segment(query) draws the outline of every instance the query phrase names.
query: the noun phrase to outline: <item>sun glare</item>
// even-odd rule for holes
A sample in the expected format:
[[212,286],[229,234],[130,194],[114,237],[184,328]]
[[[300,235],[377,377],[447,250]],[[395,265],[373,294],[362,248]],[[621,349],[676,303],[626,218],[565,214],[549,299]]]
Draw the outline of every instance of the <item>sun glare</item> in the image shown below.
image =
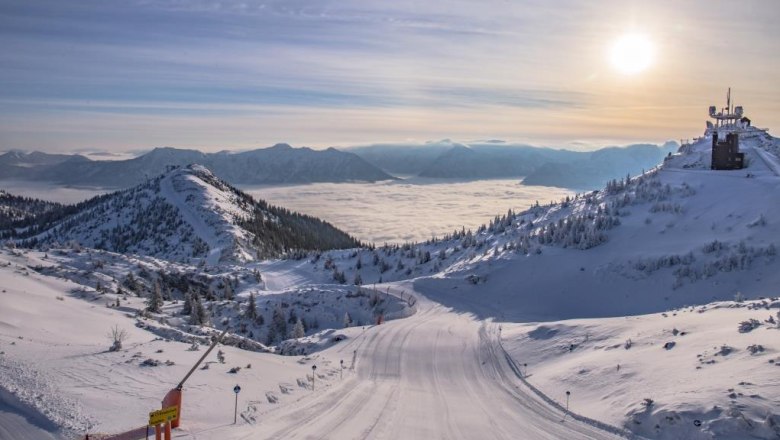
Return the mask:
[[643,35],[637,34],[628,34],[622,36],[613,43],[610,56],[613,67],[623,74],[636,74],[648,68],[653,62],[655,54],[655,49],[650,39]]

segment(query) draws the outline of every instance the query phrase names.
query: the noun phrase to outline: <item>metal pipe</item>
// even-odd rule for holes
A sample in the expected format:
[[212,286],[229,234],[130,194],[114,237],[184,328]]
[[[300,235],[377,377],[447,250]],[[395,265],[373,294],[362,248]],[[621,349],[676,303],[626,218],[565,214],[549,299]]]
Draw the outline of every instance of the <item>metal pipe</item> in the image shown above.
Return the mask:
[[222,339],[227,332],[229,328],[225,328],[223,331],[216,339],[207,350],[190,370],[176,387],[177,390],[182,390],[184,384],[192,374],[202,362]]

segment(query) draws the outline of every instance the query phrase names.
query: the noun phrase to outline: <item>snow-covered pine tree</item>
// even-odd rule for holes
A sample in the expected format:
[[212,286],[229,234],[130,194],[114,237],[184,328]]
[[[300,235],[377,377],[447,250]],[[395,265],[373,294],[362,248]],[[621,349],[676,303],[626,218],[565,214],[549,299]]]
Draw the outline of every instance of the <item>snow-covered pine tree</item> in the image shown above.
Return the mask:
[[346,328],[350,327],[352,325],[352,321],[351,317],[348,312],[345,312],[345,314],[343,320],[343,327]]
[[292,330],[291,337],[297,339],[301,338],[305,336],[305,329],[302,320],[298,318]]

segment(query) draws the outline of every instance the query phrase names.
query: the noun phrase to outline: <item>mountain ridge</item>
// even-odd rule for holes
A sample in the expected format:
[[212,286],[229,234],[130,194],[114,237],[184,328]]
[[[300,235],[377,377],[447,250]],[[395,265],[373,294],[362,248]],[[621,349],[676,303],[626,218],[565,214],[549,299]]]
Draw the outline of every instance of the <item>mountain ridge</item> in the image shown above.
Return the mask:
[[14,224],[12,229],[2,232],[5,237],[19,241],[23,247],[47,247],[68,244],[125,253],[144,255],[175,261],[199,261],[212,265],[223,263],[244,263],[259,259],[276,257],[301,250],[320,250],[360,246],[360,242],[324,221],[267,204],[261,200],[256,200],[218,178],[205,167],[195,164],[184,167],[177,167],[132,188],[98,196],[76,205],[64,205],[45,216]]
[[219,177],[233,184],[248,185],[295,183],[374,181],[391,180],[396,179],[355,154],[334,149],[322,150],[313,150],[309,148],[294,148],[287,144],[277,144],[268,148],[233,153],[229,152],[205,153],[196,150],[159,147],[135,158],[123,160],[91,160],[81,155],[67,155],[36,152],[28,153],[10,152],[0,155],[0,179],[13,179],[48,182],[64,185],[101,187],[118,189],[131,187],[165,171],[169,166],[185,166],[192,163],[200,163]]

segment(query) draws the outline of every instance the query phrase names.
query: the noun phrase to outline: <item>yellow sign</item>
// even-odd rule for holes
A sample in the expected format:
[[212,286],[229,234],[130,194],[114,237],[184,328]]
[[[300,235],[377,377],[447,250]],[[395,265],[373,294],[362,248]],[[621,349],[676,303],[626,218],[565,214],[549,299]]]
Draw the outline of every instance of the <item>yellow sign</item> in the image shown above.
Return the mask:
[[173,406],[149,413],[149,426],[154,426],[165,423],[165,422],[172,421],[178,418],[178,407],[174,406]]

